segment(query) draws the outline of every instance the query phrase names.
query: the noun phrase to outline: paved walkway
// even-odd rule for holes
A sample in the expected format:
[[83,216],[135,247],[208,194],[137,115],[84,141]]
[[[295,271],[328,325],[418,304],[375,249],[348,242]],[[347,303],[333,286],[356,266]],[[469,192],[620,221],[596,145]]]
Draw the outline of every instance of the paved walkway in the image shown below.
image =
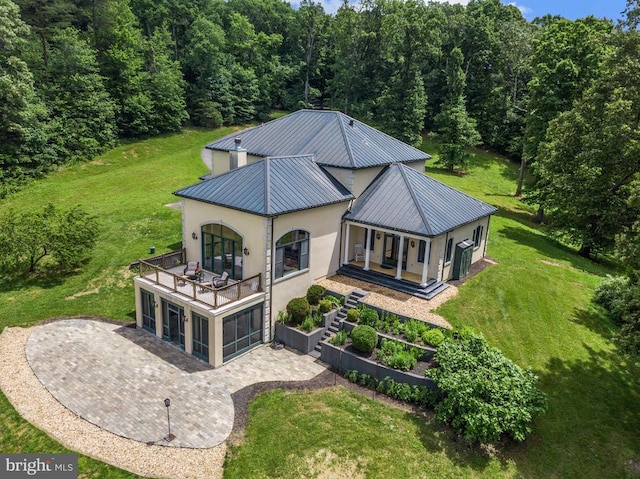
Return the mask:
[[[88,421],[115,434],[141,442],[178,447],[207,448],[221,444],[232,431],[234,411],[231,393],[256,382],[282,380],[309,380],[326,369],[309,355],[298,355],[289,351],[260,347],[218,369],[211,369],[205,364],[173,348],[150,334],[130,328],[92,320],[76,319],[52,322],[34,329],[26,344],[26,357],[33,371],[48,391],[67,408]],[[162,439],[167,433],[167,411],[162,401],[170,397],[171,432],[177,437],[168,443]]]

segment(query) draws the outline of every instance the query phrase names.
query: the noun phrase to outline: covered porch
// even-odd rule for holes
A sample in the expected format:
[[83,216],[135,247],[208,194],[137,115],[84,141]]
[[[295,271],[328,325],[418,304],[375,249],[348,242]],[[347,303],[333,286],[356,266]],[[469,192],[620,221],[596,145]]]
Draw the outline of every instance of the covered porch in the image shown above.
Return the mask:
[[437,281],[441,267],[438,259],[439,255],[435,252],[433,239],[425,236],[373,226],[351,221],[344,221],[344,247],[341,262],[342,267],[350,265],[365,271],[387,276],[399,281],[405,280],[425,288],[431,283]]

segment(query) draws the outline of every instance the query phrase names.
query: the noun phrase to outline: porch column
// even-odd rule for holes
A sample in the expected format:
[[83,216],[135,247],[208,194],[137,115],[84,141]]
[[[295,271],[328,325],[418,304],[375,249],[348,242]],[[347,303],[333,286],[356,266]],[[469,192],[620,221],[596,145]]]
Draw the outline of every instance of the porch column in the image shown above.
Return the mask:
[[428,268],[430,261],[430,239],[428,238],[424,240],[426,244],[425,247],[425,256],[423,264],[422,276],[421,283],[421,287],[425,289],[428,277]]
[[404,253],[404,235],[400,235],[399,238],[398,254],[397,269],[397,273],[395,279],[399,279],[398,280],[402,279],[402,260]]
[[372,231],[374,231],[370,228],[366,228],[366,233],[367,241],[365,247],[365,261],[364,270],[367,271],[371,268],[369,268],[370,260],[370,254],[372,238]]
[[344,250],[344,259],[342,264],[345,265],[349,264],[348,263],[349,254],[350,228],[350,223],[347,222],[346,225],[345,241]]

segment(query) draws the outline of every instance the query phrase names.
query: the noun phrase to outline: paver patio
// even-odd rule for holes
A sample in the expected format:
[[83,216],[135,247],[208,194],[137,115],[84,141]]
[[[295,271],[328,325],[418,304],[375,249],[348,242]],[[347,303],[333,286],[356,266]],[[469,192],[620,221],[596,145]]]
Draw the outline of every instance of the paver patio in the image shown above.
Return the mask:
[[[26,343],[26,356],[34,373],[49,392],[66,407],[83,418],[115,434],[141,442],[178,447],[203,448],[213,447],[223,442],[231,432],[234,418],[232,393],[251,384],[266,381],[308,380],[324,371],[325,366],[310,356],[261,346],[217,369],[211,369],[208,365],[177,350],[148,333],[119,325],[84,319],[72,319],[49,323],[35,328]],[[170,443],[162,439],[167,433],[167,411],[162,401],[170,397],[171,432],[177,437]]]

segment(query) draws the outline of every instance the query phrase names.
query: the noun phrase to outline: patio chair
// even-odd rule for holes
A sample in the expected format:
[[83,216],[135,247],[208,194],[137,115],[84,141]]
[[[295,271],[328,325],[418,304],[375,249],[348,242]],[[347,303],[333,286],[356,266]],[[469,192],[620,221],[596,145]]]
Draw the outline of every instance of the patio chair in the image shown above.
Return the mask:
[[355,256],[354,260],[357,261],[364,261],[365,257],[365,253],[364,248],[362,244],[358,243],[354,245],[355,251]]
[[184,276],[186,276],[190,278],[195,278],[197,275],[197,271],[196,271],[199,267],[199,262],[197,261],[188,261],[187,265],[184,270]]
[[225,270],[220,277],[216,278],[212,278],[211,282],[213,287],[215,288],[219,288],[227,285],[229,277],[229,273]]

